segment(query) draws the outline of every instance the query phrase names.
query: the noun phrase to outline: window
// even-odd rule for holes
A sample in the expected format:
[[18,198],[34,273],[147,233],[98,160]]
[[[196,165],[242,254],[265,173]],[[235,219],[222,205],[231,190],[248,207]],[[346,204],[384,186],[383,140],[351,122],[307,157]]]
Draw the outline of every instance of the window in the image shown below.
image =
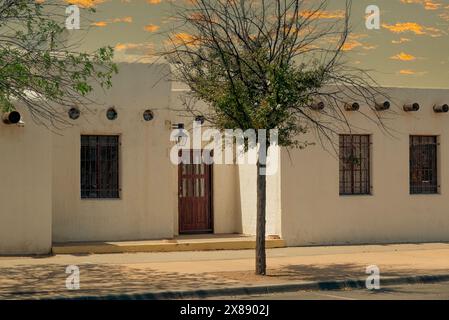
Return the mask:
[[119,198],[118,160],[119,158],[119,136],[113,136],[81,135],[81,198]]
[[370,176],[370,135],[340,135],[339,140],[339,160],[340,182],[340,195],[367,195],[371,193]]
[[437,173],[437,136],[410,136],[410,194],[433,194],[438,192]]

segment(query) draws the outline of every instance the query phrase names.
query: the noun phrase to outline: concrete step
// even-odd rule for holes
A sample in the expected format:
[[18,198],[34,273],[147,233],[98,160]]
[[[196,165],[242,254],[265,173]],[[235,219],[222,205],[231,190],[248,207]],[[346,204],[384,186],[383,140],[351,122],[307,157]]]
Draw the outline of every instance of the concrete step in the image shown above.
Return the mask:
[[[133,241],[105,242],[84,242],[54,243],[52,249],[52,254],[90,254],[113,253],[152,252],[198,251],[213,250],[232,250],[255,249],[255,237],[251,236],[243,236],[239,235],[229,236],[220,236],[212,235],[203,237],[199,236],[181,236],[173,239],[159,240]],[[270,237],[266,239],[266,248],[281,248],[286,247],[286,242],[282,239],[274,237]]]

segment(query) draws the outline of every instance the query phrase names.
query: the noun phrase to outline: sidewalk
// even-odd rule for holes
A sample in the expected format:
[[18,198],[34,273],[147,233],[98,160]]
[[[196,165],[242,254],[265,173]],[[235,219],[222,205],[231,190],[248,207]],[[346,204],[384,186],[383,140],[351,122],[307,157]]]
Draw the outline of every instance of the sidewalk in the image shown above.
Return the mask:
[[[411,277],[423,275],[449,275],[449,244],[437,243],[433,244],[417,244],[317,247],[267,249],[268,275],[264,277],[254,276],[254,250],[150,253],[104,254],[98,255],[59,255],[47,257],[0,257],[0,299],[11,299],[92,296],[105,295],[118,295],[138,293],[153,293],[168,291],[216,290],[226,288],[238,288],[275,286],[279,288],[288,284],[301,284],[347,280],[367,279],[366,266],[377,265],[380,269],[382,281],[394,277]],[[71,291],[66,289],[65,282],[67,275],[65,269],[67,265],[77,265],[80,270],[80,290]]]

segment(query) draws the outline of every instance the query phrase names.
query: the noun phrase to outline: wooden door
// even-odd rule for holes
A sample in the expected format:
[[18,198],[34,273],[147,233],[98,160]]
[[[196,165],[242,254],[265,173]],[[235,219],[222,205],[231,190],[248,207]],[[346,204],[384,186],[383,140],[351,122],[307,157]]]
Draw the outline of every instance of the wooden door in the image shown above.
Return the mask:
[[193,157],[201,154],[190,151],[190,164],[186,164],[180,163],[178,171],[178,183],[179,227],[179,234],[198,233],[208,233],[213,232],[212,207],[212,190],[211,186],[212,172],[212,166],[204,164],[193,164]]

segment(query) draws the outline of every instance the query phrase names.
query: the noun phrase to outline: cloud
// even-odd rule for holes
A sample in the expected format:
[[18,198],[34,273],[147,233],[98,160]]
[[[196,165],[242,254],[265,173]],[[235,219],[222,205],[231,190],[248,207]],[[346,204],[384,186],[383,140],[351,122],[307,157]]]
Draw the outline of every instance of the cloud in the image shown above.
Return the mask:
[[412,55],[402,52],[398,54],[391,57],[390,58],[390,59],[404,61],[411,61],[416,60],[416,57]]
[[152,24],[147,24],[149,25],[144,26],[144,30],[148,32],[155,32],[160,29],[160,27],[156,25]]
[[399,40],[392,40],[392,43],[395,44],[401,44],[406,42],[410,42],[411,41],[410,39],[401,37]]
[[401,0],[402,3],[409,4],[420,4],[424,6],[425,10],[435,10],[439,9],[442,5],[439,3],[429,0]]
[[133,18],[130,16],[125,16],[127,17],[117,18],[113,19],[112,22],[115,23],[122,22],[127,23],[131,23],[133,22]]
[[127,17],[116,18],[105,21],[101,21],[92,23],[91,25],[99,27],[105,27],[110,24],[115,23],[131,23],[133,22],[133,18],[129,16],[125,16]]
[[342,49],[342,51],[350,51],[358,47],[360,47],[364,45],[360,42],[356,40],[347,40],[343,46]]
[[[369,36],[367,34],[359,33],[353,33],[348,36],[348,38],[342,48],[342,51],[350,51],[356,48],[361,47],[365,50],[371,50],[377,48],[377,46],[363,43],[360,40],[365,38]],[[326,41],[331,42],[336,42],[340,41],[340,37],[332,37],[334,38],[326,39]]]
[[320,10],[316,11],[310,10],[304,10],[299,13],[301,17],[306,18],[327,19],[340,19],[345,17],[345,11],[341,10],[331,11]]
[[161,2],[161,0],[146,0],[147,2],[147,3],[155,5],[153,4],[160,4]]
[[154,44],[152,43],[117,43],[115,46],[115,50],[119,52],[122,52],[126,54],[137,55],[150,55],[154,53]]
[[399,71],[398,70],[398,74],[405,75],[423,75],[427,73],[428,72],[419,72],[409,69],[403,69]]
[[179,32],[181,33],[177,33],[171,36],[171,40],[167,41],[170,43],[172,42],[172,44],[177,45],[194,45],[195,41],[195,37],[192,35],[188,33],[184,32]]
[[[449,12],[444,12],[440,14],[439,13],[439,17],[443,19],[444,20],[449,21]],[[448,6],[447,8],[449,8]]]
[[390,31],[397,34],[402,33],[410,32],[415,34],[418,35],[428,35],[432,37],[437,37],[441,36],[444,32],[439,29],[431,27],[427,27],[413,22],[408,22],[404,23],[397,23],[393,25],[386,24],[382,24],[382,27],[389,30]]
[[65,0],[67,3],[80,6],[80,7],[89,8],[97,6],[97,5],[105,2],[108,0]]
[[377,48],[379,46],[375,45],[366,45],[362,48],[365,50],[373,50]]
[[127,62],[132,63],[136,62],[143,63],[149,63],[158,58],[154,56],[155,51],[154,48],[155,48],[154,44],[150,42],[144,43],[117,43],[115,46],[114,62]]
[[96,22],[92,23],[93,26],[102,27],[104,27],[108,25],[109,24],[105,21],[98,21],[100,22]]

